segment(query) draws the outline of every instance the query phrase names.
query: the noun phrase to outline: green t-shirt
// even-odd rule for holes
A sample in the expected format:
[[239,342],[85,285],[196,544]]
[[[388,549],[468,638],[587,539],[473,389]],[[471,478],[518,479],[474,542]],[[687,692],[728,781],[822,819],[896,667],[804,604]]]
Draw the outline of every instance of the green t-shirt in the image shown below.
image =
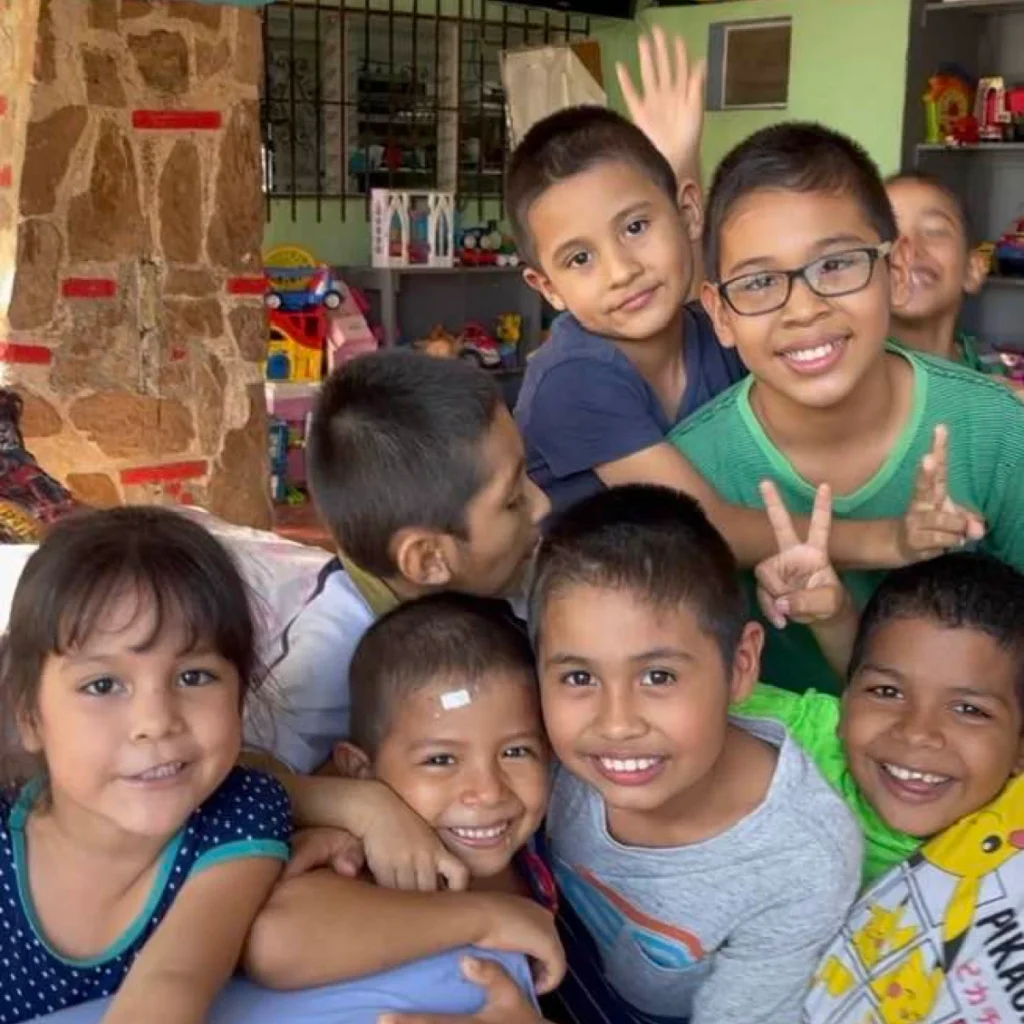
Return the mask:
[[[954,500],[983,514],[988,532],[979,547],[1024,571],[1024,403],[1000,383],[947,361],[892,347],[889,358],[907,358],[914,370],[914,397],[911,413],[889,456],[871,480],[852,493],[832,497],[835,516],[847,519],[901,518],[909,506],[921,461],[932,447],[934,428],[941,423],[949,427],[949,489]],[[788,509],[796,515],[810,515],[816,488],[797,473],[781,450],[767,437],[750,404],[750,393],[755,380],[751,377],[729,389],[674,430],[669,438],[728,502],[751,507],[764,507],[757,485],[765,478],[773,478]],[[781,631],[766,625],[766,642],[761,674],[767,682],[799,692],[810,688],[838,694],[841,681],[829,666],[808,628],[791,624]],[[882,571],[846,571],[841,576],[860,607],[864,605],[884,575]],[[753,612],[757,616],[753,574],[744,573]]]
[[849,770],[838,732],[841,704],[836,696],[810,690],[800,695],[766,684],[758,684],[750,698],[730,709],[737,714],[770,719],[784,724],[791,735],[809,755],[825,778],[842,797],[858,820],[865,838],[863,882],[866,886],[891,868],[907,859],[922,844],[919,839],[891,829],[862,794]]

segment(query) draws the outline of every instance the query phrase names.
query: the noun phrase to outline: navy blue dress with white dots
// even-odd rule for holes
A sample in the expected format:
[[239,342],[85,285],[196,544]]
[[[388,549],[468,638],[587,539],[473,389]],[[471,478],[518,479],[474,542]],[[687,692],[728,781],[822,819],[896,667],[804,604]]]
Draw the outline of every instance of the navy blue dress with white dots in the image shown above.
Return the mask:
[[291,823],[289,802],[282,785],[267,775],[236,768],[206,802],[191,815],[182,829],[165,848],[153,888],[142,912],[114,945],[91,959],[77,960],[61,956],[48,943],[40,927],[29,892],[24,824],[41,788],[38,780],[27,784],[13,803],[0,796],[0,1024],[14,1024],[112,994],[118,989],[139,952],[165,916],[177,894],[189,877],[215,864],[250,856],[288,860]]

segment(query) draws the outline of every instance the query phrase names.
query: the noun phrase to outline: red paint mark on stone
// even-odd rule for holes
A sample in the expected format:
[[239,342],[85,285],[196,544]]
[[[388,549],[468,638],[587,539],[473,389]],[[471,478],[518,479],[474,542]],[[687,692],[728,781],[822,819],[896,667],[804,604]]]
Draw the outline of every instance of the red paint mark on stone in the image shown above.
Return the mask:
[[187,354],[187,351],[184,346],[176,345],[171,348],[170,355],[170,361],[181,361],[185,359]]
[[132,114],[132,124],[135,129],[144,130],[189,131],[216,130],[222,126],[222,115],[220,111],[210,110],[135,110]]
[[98,299],[115,297],[118,288],[117,281],[112,279],[71,277],[63,280],[62,285],[62,294],[65,298],[86,299]]
[[263,276],[245,276],[230,278],[227,282],[228,293],[236,295],[263,295],[267,289],[267,279]]
[[0,188],[8,189],[12,187],[13,183],[13,170],[10,164],[0,167]]
[[7,96],[4,95],[0,95],[0,117],[6,116],[9,110],[9,102]]
[[127,486],[158,483],[166,483],[201,477],[207,473],[208,465],[205,460],[174,463],[152,466],[125,469],[120,472],[120,477],[122,484]]
[[46,365],[50,363],[52,358],[52,351],[47,346],[9,342],[0,342],[0,362],[13,364],[34,365]]

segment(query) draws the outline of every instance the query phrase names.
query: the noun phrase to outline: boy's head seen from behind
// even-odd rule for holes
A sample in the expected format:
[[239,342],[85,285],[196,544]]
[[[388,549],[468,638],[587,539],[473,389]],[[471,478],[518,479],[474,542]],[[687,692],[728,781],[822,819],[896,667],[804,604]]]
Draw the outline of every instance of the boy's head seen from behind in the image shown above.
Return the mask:
[[491,596],[516,590],[538,539],[538,525],[549,509],[545,497],[527,478],[522,441],[492,379],[482,369],[458,360],[441,360],[418,354],[390,352],[359,357],[326,379],[312,421],[309,439],[309,475],[314,498],[341,550],[361,567],[406,589],[404,596],[445,588]]
[[692,182],[678,186],[672,168],[639,128],[607,108],[584,106],[557,111],[531,127],[513,153],[507,174],[505,198],[517,245],[528,266],[525,279],[560,310],[570,310],[589,331],[613,338],[645,341],[673,322],[690,290],[694,270],[690,246],[700,236],[700,198]]
[[724,749],[729,704],[744,697],[756,680],[762,636],[759,626],[748,622],[747,606],[731,550],[692,498],[665,488],[636,485],[607,490],[570,508],[553,524],[540,549],[530,603],[530,621],[537,653],[545,724],[555,755],[573,772],[599,789],[609,806],[639,812],[658,810],[709,775]]
[[953,328],[966,295],[976,294],[983,285],[986,274],[985,261],[975,247],[967,212],[962,199],[938,177],[922,172],[905,172],[890,177],[885,183],[901,234],[909,240],[909,293],[905,301],[893,309],[897,324],[922,325],[945,321]]
[[889,825],[912,835],[930,836],[986,805],[1024,765],[1024,574],[988,555],[956,553],[898,570],[885,579],[865,608],[849,668],[841,730],[851,768],[859,786]]
[[[858,143],[816,124],[784,123],[758,131],[727,154],[715,174],[707,205],[703,247],[708,274],[701,294],[723,343],[735,347],[761,385],[797,404],[822,408],[833,407],[849,397],[879,363],[888,332],[891,301],[901,301],[906,289],[905,243],[899,241],[895,219],[877,168]],[[805,277],[792,275],[803,268]]]
[[547,801],[546,747],[540,717],[532,653],[527,637],[504,602],[440,593],[403,605],[373,625],[357,648],[350,671],[352,693],[351,744],[339,744],[335,756],[344,773],[374,777],[386,783],[425,819],[477,878],[501,872],[540,824]]

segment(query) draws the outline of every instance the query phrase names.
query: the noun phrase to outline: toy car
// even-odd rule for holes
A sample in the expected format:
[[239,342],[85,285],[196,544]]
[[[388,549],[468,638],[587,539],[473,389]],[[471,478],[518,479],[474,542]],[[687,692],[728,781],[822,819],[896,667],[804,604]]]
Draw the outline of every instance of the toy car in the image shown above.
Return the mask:
[[[328,309],[337,309],[342,305],[343,296],[328,266],[311,271],[309,267],[265,267],[268,284],[264,299],[267,309],[291,312],[301,312],[313,307],[323,306]],[[297,283],[305,281],[306,285],[299,287],[274,287],[275,284],[284,284],[291,280]]]
[[459,339],[461,344],[459,354],[460,358],[474,361],[484,368],[496,368],[502,365],[500,346],[497,340],[478,322],[470,322],[465,326]]

